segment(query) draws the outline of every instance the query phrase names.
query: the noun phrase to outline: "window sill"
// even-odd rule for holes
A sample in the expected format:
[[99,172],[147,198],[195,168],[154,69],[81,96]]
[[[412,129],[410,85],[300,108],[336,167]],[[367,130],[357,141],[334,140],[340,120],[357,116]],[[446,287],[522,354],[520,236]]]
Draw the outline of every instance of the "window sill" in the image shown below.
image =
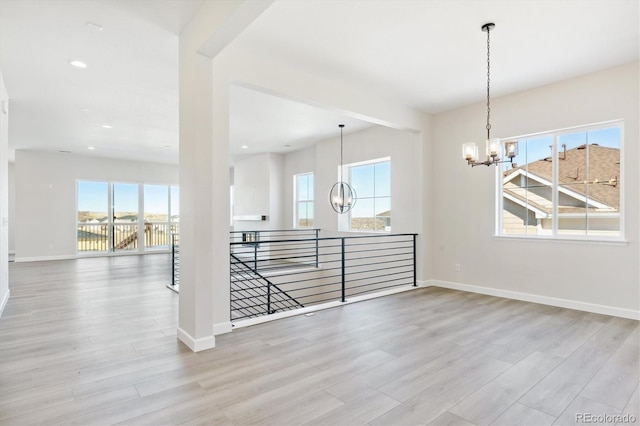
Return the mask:
[[528,236],[516,235],[494,235],[492,239],[499,240],[514,240],[543,242],[554,243],[558,242],[563,243],[576,244],[574,243],[604,245],[625,246],[629,245],[629,241],[622,238],[614,239],[579,238],[563,237]]

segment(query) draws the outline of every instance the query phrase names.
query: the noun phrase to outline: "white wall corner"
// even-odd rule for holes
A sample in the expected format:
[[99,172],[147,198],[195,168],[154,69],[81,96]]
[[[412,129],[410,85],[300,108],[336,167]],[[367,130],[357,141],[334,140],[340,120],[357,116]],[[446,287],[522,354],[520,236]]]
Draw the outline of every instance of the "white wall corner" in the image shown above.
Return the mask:
[[188,333],[181,328],[179,326],[177,329],[177,338],[181,341],[186,345],[194,352],[199,352],[205,350],[210,349],[215,347],[215,336],[210,336],[203,338],[196,339]]
[[213,324],[213,334],[214,336],[231,332],[233,327],[231,322],[225,322],[223,323]]
[[1,301],[0,302],[0,318],[2,317],[3,313],[5,307],[8,302],[10,295],[10,290],[8,290]]
[[618,317],[636,320],[640,320],[640,311],[612,306],[595,304],[591,303],[572,300],[512,291],[459,283],[435,280],[430,279],[428,286],[433,286],[487,295],[541,304],[564,308],[589,312]]

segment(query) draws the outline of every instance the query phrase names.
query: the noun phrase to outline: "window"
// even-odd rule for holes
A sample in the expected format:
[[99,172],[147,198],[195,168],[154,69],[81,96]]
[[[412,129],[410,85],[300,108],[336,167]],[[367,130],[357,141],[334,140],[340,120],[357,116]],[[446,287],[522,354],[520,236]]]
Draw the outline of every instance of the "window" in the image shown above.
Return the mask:
[[169,221],[169,188],[165,185],[144,185],[144,236],[145,248],[165,248],[170,244]]
[[349,213],[349,224],[348,229],[352,231],[391,231],[391,167],[389,158],[385,158],[362,163],[349,165],[347,174],[349,182],[356,194],[356,204]]
[[168,249],[171,235],[179,233],[179,188],[175,186],[115,182],[77,181],[77,244],[78,252],[104,252],[141,251],[157,248]]
[[305,173],[303,174],[294,175],[294,227],[297,228],[314,227],[314,177],[313,173]]
[[621,195],[622,176],[621,171],[621,157],[623,126],[621,122],[575,128],[518,138],[518,154],[514,159],[515,167],[505,163],[499,174],[499,194],[498,235],[539,236],[550,238],[613,239],[623,237],[621,215],[622,210]]

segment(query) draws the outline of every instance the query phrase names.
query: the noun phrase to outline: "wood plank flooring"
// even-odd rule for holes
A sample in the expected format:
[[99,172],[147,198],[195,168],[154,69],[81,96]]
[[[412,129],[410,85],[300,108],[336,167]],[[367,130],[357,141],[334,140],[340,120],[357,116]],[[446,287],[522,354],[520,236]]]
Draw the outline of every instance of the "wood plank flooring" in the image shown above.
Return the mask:
[[217,348],[194,354],[176,339],[178,295],[164,287],[170,281],[170,257],[153,255],[10,264],[11,297],[0,320],[0,425],[106,424],[170,425],[366,425],[508,425],[581,424],[577,414],[628,416],[634,423],[612,418],[610,424],[639,424],[640,332],[636,321],[438,288],[421,289],[323,311],[236,330],[217,338]]

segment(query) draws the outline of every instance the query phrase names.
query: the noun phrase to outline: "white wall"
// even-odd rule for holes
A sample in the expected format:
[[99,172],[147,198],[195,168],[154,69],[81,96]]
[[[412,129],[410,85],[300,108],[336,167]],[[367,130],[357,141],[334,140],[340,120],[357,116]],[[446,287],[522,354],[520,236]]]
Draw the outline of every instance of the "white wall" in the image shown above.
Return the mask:
[[15,253],[15,226],[11,226],[16,216],[15,213],[15,163],[10,161],[8,169],[8,183],[9,187],[8,192],[8,204],[9,230],[8,243],[9,253]]
[[6,105],[7,111],[6,114],[0,105],[0,316],[1,316],[10,294],[9,289],[8,270],[9,228],[8,224],[9,216],[8,194],[9,190],[8,179],[8,106],[9,98],[0,72],[0,104]]
[[[94,180],[164,184],[178,184],[178,168],[172,165],[93,158],[70,154],[58,153],[47,153],[23,150],[17,150],[16,154],[15,169],[15,188],[16,192],[15,219],[11,222],[15,229],[15,237],[16,261],[69,258],[76,257],[76,182],[83,179]],[[48,247],[53,243],[53,249]]]
[[234,216],[243,216],[264,215],[268,217],[266,221],[256,221],[234,220],[234,231],[250,230],[281,229],[283,225],[282,214],[283,159],[281,154],[265,153],[245,158],[235,163],[233,168],[234,200]]
[[[432,233],[433,276],[436,280],[473,285],[495,290],[530,294],[546,298],[567,299],[588,308],[589,304],[614,308],[618,313],[637,314],[640,299],[639,244],[639,158],[639,67],[638,62],[492,100],[492,132],[495,137],[508,137],[617,119],[625,119],[624,161],[625,171],[623,187],[625,206],[626,244],[612,244],[585,242],[569,242],[495,238],[495,172],[493,168],[479,167],[471,169],[461,158],[461,144],[468,141],[483,142],[486,113],[484,104],[473,105],[437,115],[433,117],[433,195],[431,203],[435,211]],[[454,264],[461,264],[461,272],[455,272]]]

